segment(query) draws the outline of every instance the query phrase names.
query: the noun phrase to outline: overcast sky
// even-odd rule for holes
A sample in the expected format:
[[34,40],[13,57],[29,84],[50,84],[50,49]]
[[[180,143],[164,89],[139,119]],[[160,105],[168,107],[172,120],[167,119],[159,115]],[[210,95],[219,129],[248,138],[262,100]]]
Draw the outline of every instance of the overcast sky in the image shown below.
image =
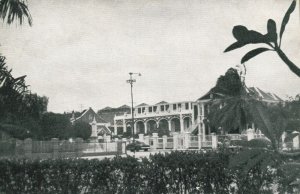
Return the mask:
[[[75,110],[80,110],[80,103],[84,108],[91,107],[97,110],[106,106],[116,107],[126,104],[130,104],[130,86],[125,82],[129,77],[128,72],[139,72],[143,75],[137,78],[134,88],[134,97],[136,105],[143,102],[150,104],[164,100],[170,102],[190,100],[195,100],[204,94],[213,86],[220,75],[225,73],[228,68],[236,66],[245,53],[255,47],[250,46],[224,54],[224,49],[235,41],[231,32],[234,25],[243,24],[249,28],[265,33],[267,20],[273,17],[279,29],[284,14],[290,5],[291,0],[147,0],[63,0],[59,1],[37,0],[29,0],[29,6],[33,19],[33,27],[2,24],[0,28],[0,52],[7,57],[7,65],[13,69],[13,76],[27,75],[26,79],[32,91],[49,97],[49,111],[59,112]],[[295,96],[300,90],[300,79],[292,73],[274,52],[266,52],[246,63],[247,68],[246,85],[251,86],[256,86],[264,90],[276,93],[283,98],[287,95]],[[300,67],[300,47],[299,6],[296,11],[292,15],[283,37],[282,46],[288,57]]]

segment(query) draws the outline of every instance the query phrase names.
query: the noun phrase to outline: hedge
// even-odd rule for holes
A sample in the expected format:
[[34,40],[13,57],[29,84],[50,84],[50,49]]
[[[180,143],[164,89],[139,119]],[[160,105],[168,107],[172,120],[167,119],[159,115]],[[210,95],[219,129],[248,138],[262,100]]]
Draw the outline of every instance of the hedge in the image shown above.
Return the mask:
[[130,157],[116,157],[112,159],[97,160],[75,159],[63,159],[34,161],[28,160],[12,160],[6,159],[0,160],[0,192],[9,193],[61,193],[66,194],[89,193],[192,193],[253,193],[258,191],[251,184],[241,184],[241,181],[255,183],[255,187],[261,191],[266,190],[271,183],[273,175],[271,171],[262,171],[255,169],[242,175],[240,169],[229,169],[228,165],[230,154],[211,152],[206,153],[196,152],[181,152],[177,151],[171,153],[150,155],[150,157],[141,159]]

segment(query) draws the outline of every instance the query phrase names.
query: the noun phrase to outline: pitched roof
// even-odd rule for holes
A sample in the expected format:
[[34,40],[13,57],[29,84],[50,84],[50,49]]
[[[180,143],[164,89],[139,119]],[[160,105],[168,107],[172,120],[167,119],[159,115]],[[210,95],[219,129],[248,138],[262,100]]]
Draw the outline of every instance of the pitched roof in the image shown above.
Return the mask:
[[129,109],[130,109],[130,106],[126,105],[121,105],[123,106],[118,107],[118,109],[126,109],[124,108]]
[[137,107],[144,106],[148,106],[148,104],[144,103],[142,103],[136,106]]
[[108,106],[100,110],[109,110],[114,109]]
[[225,95],[220,93],[215,92],[214,93],[212,89],[204,95],[197,99],[198,100],[203,100],[210,99],[211,98],[211,94],[213,94],[213,97],[215,98],[218,97],[216,98],[221,97],[222,97]]
[[111,134],[111,130],[107,127],[103,125],[99,126],[97,126],[97,133],[98,135]]
[[[282,99],[275,94],[274,93],[266,92],[260,89],[261,88],[253,87],[245,87],[247,93],[251,95],[255,98],[267,101],[283,101]],[[201,97],[197,99],[200,100],[210,99],[210,96],[212,93],[214,98],[222,97],[225,95],[223,94],[214,92],[213,87],[211,90]]]
[[260,89],[261,88],[253,87],[249,87],[247,92],[254,97],[258,99],[264,100],[267,101],[283,101],[282,99],[275,94],[274,93],[266,92]]
[[163,101],[160,102],[155,104],[157,105],[161,104],[165,104],[169,102]]
[[83,117],[85,117],[83,116],[89,112],[93,112],[92,113],[95,118],[97,123],[109,123],[101,117],[102,116],[97,115],[93,109],[91,108],[88,109],[84,110],[79,117],[75,118],[74,122],[75,121],[79,120]]

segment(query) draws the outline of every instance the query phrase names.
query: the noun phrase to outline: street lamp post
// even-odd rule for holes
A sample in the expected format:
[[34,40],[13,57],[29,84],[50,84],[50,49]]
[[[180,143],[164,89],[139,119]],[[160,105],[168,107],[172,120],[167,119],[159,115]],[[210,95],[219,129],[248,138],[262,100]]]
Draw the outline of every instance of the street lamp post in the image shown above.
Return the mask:
[[133,144],[134,142],[134,115],[133,100],[133,83],[137,81],[134,78],[133,80],[133,75],[135,75],[135,74],[139,76],[141,76],[141,73],[134,73],[130,72],[129,75],[130,75],[130,79],[126,81],[128,82],[126,83],[129,83],[131,87],[131,108],[132,120],[131,124],[132,122],[131,130],[132,128],[132,132]]

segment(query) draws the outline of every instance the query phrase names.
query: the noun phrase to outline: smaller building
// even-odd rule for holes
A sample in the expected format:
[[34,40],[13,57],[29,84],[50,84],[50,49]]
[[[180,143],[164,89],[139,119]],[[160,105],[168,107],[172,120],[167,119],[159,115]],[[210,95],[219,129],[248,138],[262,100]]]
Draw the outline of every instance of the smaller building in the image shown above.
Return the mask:
[[113,134],[111,130],[109,129],[110,127],[110,123],[105,120],[101,117],[90,107],[90,108],[83,111],[81,113],[78,117],[76,117],[74,111],[70,120],[73,125],[77,122],[82,122],[89,123],[91,126],[94,122],[96,124],[97,128],[97,132],[96,132],[98,136],[108,135],[112,135]]

